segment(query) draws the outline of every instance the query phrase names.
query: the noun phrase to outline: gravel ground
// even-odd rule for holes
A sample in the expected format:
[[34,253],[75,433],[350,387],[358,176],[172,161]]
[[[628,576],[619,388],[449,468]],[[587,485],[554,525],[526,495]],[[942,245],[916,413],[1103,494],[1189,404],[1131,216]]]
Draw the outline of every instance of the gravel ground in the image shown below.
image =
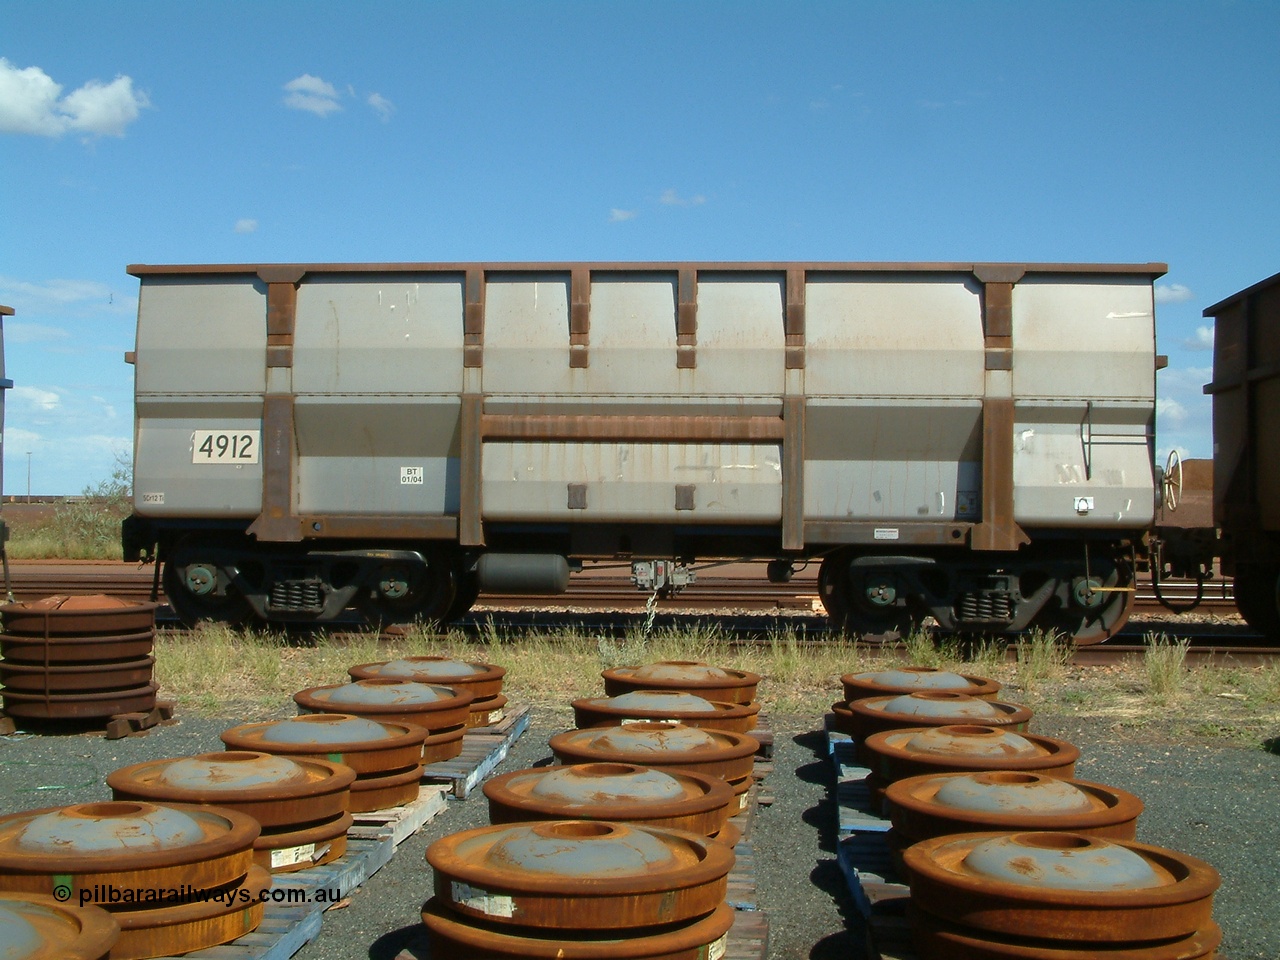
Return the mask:
[[[1139,825],[1139,839],[1199,856],[1218,867],[1224,880],[1215,902],[1215,917],[1227,933],[1221,955],[1232,960],[1280,958],[1280,920],[1274,908],[1280,885],[1280,755],[1207,743],[1177,745],[1154,739],[1122,739],[1107,725],[1084,719],[1037,715],[1036,731],[1074,741],[1084,751],[1077,775],[1130,790],[1144,799],[1147,808]],[[776,768],[765,783],[775,802],[758,811],[754,832],[759,901],[770,917],[770,959],[861,957],[861,936],[846,929],[854,914],[834,857],[835,812],[829,796],[830,773],[813,718],[774,717]],[[174,725],[154,729],[146,736],[111,742],[89,734],[0,737],[0,813],[107,798],[103,777],[117,767],[155,757],[179,756],[222,748],[217,734],[237,721],[184,718]],[[321,934],[296,955],[299,960],[392,960],[401,949],[422,942],[418,911],[429,893],[429,875],[423,857],[427,844],[440,836],[487,822],[487,805],[478,791],[470,801],[451,801],[448,810],[400,847],[392,861],[350,898],[349,906],[327,913]],[[569,711],[539,710],[528,733],[515,746],[500,770],[522,769],[547,756],[547,737],[572,725]]]

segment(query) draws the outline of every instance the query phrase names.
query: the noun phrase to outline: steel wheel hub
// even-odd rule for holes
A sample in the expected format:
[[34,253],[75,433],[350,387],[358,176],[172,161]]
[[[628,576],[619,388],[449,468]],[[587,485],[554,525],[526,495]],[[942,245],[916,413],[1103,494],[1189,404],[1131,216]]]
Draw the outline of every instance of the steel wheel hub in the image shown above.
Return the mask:
[[617,696],[639,690],[677,690],[697,694],[706,700],[746,704],[754,701],[757,687],[761,677],[755,673],[713,666],[698,661],[664,661],[646,665],[616,667],[602,672],[606,695]]
[[993,699],[1002,686],[998,682],[987,678],[961,675],[931,667],[907,666],[888,670],[845,675],[841,678],[846,701],[851,701],[895,693],[905,694],[925,690],[957,692],[984,699]]
[[560,763],[586,763],[602,761],[656,766],[665,769],[703,773],[732,783],[750,778],[759,742],[750,736],[662,721],[644,721],[621,726],[571,731],[552,736],[549,746]]
[[758,704],[741,704],[711,701],[687,692],[670,690],[639,690],[614,697],[581,699],[573,701],[576,725],[580,728],[611,726],[631,720],[677,720],[690,726],[704,727],[743,733],[754,727],[759,710]]

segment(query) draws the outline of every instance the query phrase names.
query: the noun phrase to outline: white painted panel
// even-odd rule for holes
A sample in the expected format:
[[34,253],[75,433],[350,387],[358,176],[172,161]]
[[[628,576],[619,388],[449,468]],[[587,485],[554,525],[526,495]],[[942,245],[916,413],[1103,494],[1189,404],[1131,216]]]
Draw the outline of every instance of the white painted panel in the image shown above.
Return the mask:
[[[775,444],[702,444],[493,442],[485,444],[482,471],[483,508],[486,519],[503,520],[552,518],[563,521],[657,520],[689,524],[781,520],[781,448]],[[675,511],[675,485],[690,484],[695,486],[693,511]],[[585,483],[587,509],[568,509],[568,483]]]
[[720,279],[700,279],[698,284],[697,365],[695,369],[682,371],[686,392],[693,394],[781,395],[784,390],[785,364],[784,277],[766,275],[758,276],[733,275]]
[[812,280],[806,286],[806,385],[808,396],[981,397],[985,364],[980,288],[970,275],[929,275],[914,277],[873,274],[848,275]]
[[981,463],[931,460],[892,461],[891,460],[806,461],[805,470],[805,520],[976,521],[980,510]]
[[1022,279],[1013,289],[1013,382],[1015,398],[1109,398],[1153,401],[1155,385],[1153,358],[1155,348],[1153,292],[1149,277],[1115,278],[1033,276]]
[[[1015,410],[1014,445],[1014,519],[1023,526],[1056,525],[1075,527],[1123,528],[1145,527],[1153,520],[1155,490],[1148,433],[1150,408],[1143,403],[1095,403],[1089,417],[1092,429],[1085,427],[1086,411],[1082,403],[1017,403]],[[1093,502],[1087,512],[1076,508],[1081,497]]]
[[266,285],[245,277],[210,278],[150,276],[141,279],[135,370],[137,394],[196,394],[203,395],[261,393],[265,387],[266,313]]
[[262,505],[262,461],[250,464],[192,463],[192,437],[196,431],[223,430],[248,431],[262,429],[261,398],[198,398],[193,401],[139,401],[135,436],[134,497],[136,513],[149,517],[208,516],[216,518],[241,518],[258,516]]
[[537,277],[489,278],[486,290],[483,384],[486,393],[564,393],[572,391],[569,362],[569,278],[547,274]]
[[680,388],[676,367],[676,304],[675,277],[654,276],[632,279],[595,279],[592,284],[588,368],[570,371],[570,390],[573,394],[606,397],[625,395],[679,394]]
[[329,277],[314,282],[305,280],[298,289],[293,381],[297,393],[459,393],[462,386],[463,278],[428,274],[397,273]]

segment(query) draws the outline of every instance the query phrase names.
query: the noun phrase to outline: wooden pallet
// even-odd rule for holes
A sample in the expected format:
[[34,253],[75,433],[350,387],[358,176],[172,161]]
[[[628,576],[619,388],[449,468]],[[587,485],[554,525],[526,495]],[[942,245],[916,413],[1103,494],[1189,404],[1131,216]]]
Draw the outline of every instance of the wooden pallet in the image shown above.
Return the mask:
[[508,706],[505,717],[496,725],[469,729],[465,734],[462,753],[454,759],[431,764],[426,767],[423,783],[445,783],[452,795],[461,799],[467,799],[471,793],[498,765],[506,756],[511,746],[528,728],[531,716],[530,706],[524,705],[513,709]]
[[898,876],[889,850],[888,835],[891,823],[876,806],[866,780],[871,771],[857,761],[854,742],[847,734],[834,730],[828,717],[827,744],[835,775],[835,795],[838,814],[837,860],[863,924],[868,960],[914,960],[915,954],[904,912],[910,891]]

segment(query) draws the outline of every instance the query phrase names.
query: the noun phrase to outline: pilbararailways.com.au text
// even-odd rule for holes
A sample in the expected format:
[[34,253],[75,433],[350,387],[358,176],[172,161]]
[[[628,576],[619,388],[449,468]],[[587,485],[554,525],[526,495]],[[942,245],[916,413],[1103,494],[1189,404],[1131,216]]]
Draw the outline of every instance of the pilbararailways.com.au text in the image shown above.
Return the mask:
[[[187,885],[165,888],[121,888],[110,885],[97,884],[74,891],[80,905],[163,904],[168,905],[215,902],[230,908],[236,904],[250,905],[256,902],[287,905],[334,904],[342,899],[340,890],[322,888],[311,890],[291,888],[256,890],[244,887],[231,889],[203,890]],[[72,898],[73,891],[70,885],[56,884],[53,890],[54,898],[65,903]]]

